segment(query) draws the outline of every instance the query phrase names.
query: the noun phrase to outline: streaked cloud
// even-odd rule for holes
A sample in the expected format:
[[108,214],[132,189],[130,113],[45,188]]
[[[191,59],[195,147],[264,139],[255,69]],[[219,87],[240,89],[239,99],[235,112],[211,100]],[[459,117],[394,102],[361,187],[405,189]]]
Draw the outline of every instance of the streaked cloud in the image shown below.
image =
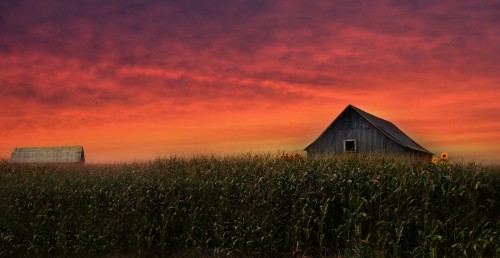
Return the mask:
[[[498,162],[500,139],[499,134],[500,100],[500,47],[500,4],[496,1],[471,2],[467,1],[441,2],[368,1],[342,2],[320,1],[89,1],[29,1],[3,1],[0,5],[0,101],[3,107],[0,111],[1,133],[0,156],[8,156],[12,146],[26,145],[64,144],[71,140],[89,146],[95,156],[89,154],[89,160],[99,161],[134,158],[134,148],[144,147],[141,157],[181,152],[244,152],[248,150],[273,150],[277,148],[303,148],[349,103],[393,121],[436,153],[452,148],[460,155],[471,156],[466,150],[481,147],[487,151],[484,160]],[[130,154],[112,155],[113,147],[132,150]],[[120,131],[115,138],[108,136],[109,130]]]

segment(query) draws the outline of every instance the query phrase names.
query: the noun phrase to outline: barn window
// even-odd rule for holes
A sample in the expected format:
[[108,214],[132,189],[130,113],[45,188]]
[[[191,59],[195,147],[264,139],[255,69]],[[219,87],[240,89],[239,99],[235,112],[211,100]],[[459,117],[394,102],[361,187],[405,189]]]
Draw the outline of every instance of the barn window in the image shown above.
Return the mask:
[[357,151],[356,146],[356,140],[345,140],[343,141],[344,145],[344,151],[347,152],[355,152]]

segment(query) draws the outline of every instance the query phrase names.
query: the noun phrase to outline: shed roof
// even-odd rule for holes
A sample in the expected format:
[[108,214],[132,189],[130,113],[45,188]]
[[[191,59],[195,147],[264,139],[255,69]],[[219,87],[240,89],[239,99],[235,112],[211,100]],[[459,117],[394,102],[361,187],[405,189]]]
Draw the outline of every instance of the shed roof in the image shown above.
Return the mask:
[[54,147],[16,147],[13,151],[9,162],[18,163],[83,163],[85,160],[83,146],[56,146]]

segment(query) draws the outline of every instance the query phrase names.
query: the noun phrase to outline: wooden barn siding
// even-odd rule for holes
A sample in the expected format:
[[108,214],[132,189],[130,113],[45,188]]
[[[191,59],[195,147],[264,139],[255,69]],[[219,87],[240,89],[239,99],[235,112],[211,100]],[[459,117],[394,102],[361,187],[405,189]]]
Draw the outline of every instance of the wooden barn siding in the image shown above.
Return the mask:
[[392,140],[378,130],[369,122],[356,112],[348,110],[348,111],[338,118],[332,126],[328,128],[326,132],[320,138],[310,149],[311,152],[322,152],[323,149],[327,152],[343,152],[343,140],[354,139],[357,141],[357,147],[359,152],[387,152],[401,154],[406,152],[403,147]]

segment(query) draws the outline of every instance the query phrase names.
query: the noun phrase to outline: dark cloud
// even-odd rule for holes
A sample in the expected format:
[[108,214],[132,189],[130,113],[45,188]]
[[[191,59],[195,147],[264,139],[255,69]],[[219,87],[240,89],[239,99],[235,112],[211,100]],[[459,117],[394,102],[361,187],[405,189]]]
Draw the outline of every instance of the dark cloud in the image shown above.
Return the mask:
[[[85,67],[104,62],[118,68],[124,66],[155,66],[161,68],[183,69],[187,72],[217,72],[238,69],[257,73],[277,67],[293,70],[302,70],[322,73],[337,70],[343,71],[356,69],[361,73],[375,69],[381,72],[381,66],[423,69],[430,66],[442,66],[445,61],[453,60],[460,70],[466,70],[464,63],[468,64],[475,59],[492,60],[491,55],[498,56],[498,48],[492,47],[498,40],[498,26],[494,26],[498,19],[494,14],[500,8],[494,4],[471,4],[467,2],[448,3],[418,2],[378,2],[364,1],[332,3],[320,1],[316,2],[214,1],[150,1],[146,3],[131,1],[82,1],[78,2],[56,1],[21,1],[3,4],[4,14],[1,21],[4,40],[1,45],[3,50],[33,52],[66,59],[75,59]],[[350,52],[347,56],[331,53],[332,49]],[[323,53],[327,58],[319,60],[314,57]],[[420,48],[427,43],[429,48]]]
[[[461,110],[464,122],[482,112],[493,115],[499,114],[496,99],[500,65],[500,4],[496,1],[471,2],[399,1],[175,1],[96,0],[64,1],[6,0],[0,2],[0,100],[7,108],[0,110],[0,121],[14,129],[17,120],[19,125],[61,123],[68,111],[78,115],[76,120],[68,119],[67,125],[78,124],[77,120],[97,122],[142,120],[141,113],[151,114],[150,118],[188,116],[194,113],[227,110],[250,110],[262,106],[270,107],[323,105],[337,101],[363,101],[384,106],[390,101],[393,107],[410,108],[438,108],[444,98],[450,109]],[[465,112],[460,94],[472,96],[465,101],[491,103],[491,107],[477,107],[476,112]],[[424,100],[428,105],[416,103]]]

